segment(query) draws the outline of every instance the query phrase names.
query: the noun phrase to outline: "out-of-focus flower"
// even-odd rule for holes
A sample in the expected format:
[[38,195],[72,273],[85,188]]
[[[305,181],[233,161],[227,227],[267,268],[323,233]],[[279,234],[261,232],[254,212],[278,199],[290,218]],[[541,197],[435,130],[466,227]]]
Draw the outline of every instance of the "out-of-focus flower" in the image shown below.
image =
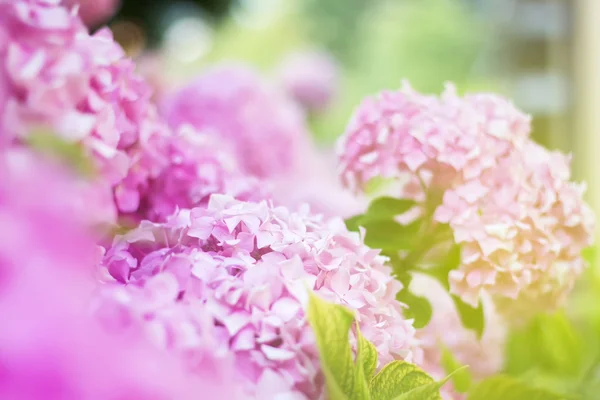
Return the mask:
[[[154,221],[164,221],[179,208],[191,208],[207,204],[209,196],[214,193],[226,193],[240,200],[260,200],[269,197],[268,185],[253,178],[244,176],[239,172],[239,168],[231,153],[214,137],[197,132],[188,125],[184,125],[170,135],[154,137],[155,142],[143,149],[139,156],[138,168],[134,168],[116,192],[118,198],[122,203],[121,209],[127,209],[126,203],[130,202],[135,219],[145,218]],[[144,170],[145,164],[151,167],[156,163],[145,163],[144,158],[151,154],[148,149],[155,148],[155,155],[162,158],[162,168],[155,172]]]
[[117,11],[121,4],[121,0],[64,0],[64,3],[68,6],[78,6],[79,14],[85,24],[89,27],[95,27],[108,21]]
[[278,204],[283,205],[292,209],[297,209],[305,204],[309,205],[312,212],[322,214],[328,217],[349,217],[363,212],[366,208],[368,202],[362,196],[356,195],[341,185],[336,172],[336,158],[332,151],[310,147],[305,153],[302,168],[289,176],[273,181],[271,186],[273,200]]
[[223,65],[207,70],[203,75],[164,100],[162,110],[169,124],[175,128],[188,123],[198,130],[216,136],[232,144],[241,165],[245,172],[263,178],[284,176],[302,164],[303,149],[309,137],[305,124],[304,116],[300,109],[284,95],[249,68],[239,65]]
[[[195,349],[205,346],[208,330],[214,352],[234,353],[236,370],[246,383],[248,393],[260,399],[269,399],[285,394],[299,398],[316,398],[323,388],[314,337],[304,315],[309,289],[314,289],[321,297],[355,310],[362,332],[378,349],[381,364],[396,358],[419,362],[421,356],[412,323],[402,317],[402,305],[394,299],[401,285],[393,279],[383,257],[363,244],[357,233],[349,233],[340,219],[325,221],[306,212],[291,213],[284,207],[275,208],[266,202],[254,203],[238,201],[229,196],[213,195],[207,207],[181,211],[163,224],[144,222],[136,229],[117,239],[106,254],[102,268],[108,279],[126,284],[125,288],[149,298],[140,308],[123,296],[123,305],[151,324],[154,337],[164,346],[186,354],[193,363]],[[192,311],[202,303],[209,312],[202,314]],[[201,316],[208,317],[208,326]]]
[[220,365],[209,366],[195,376],[188,373],[177,359],[155,348],[136,330],[107,332],[91,315],[86,307],[95,285],[90,273],[99,256],[97,249],[81,220],[81,215],[71,209],[72,198],[79,198],[77,185],[72,186],[70,177],[51,165],[12,152],[0,155],[0,286],[0,316],[4,322],[0,331],[0,351],[2,358],[0,369],[0,398],[31,400],[42,398],[52,400],[69,398],[84,399],[193,399],[200,393],[215,397],[234,392],[235,385],[229,379],[220,381],[213,371]]
[[[463,326],[451,297],[437,281],[424,275],[416,275],[411,283],[411,292],[424,297],[431,303],[433,310],[432,318],[426,327],[417,331],[417,337],[420,339],[424,354],[422,368],[437,379],[442,379],[449,373],[442,368],[442,352],[444,348],[448,351],[463,365],[468,365],[473,378],[479,380],[498,372],[503,366],[504,347],[507,329],[500,317],[495,312],[490,301],[485,302],[486,320],[484,333],[479,340],[472,330],[467,329]],[[465,397],[454,391],[451,384],[447,384],[442,389],[443,399],[458,400]]]
[[2,121],[4,130],[16,141],[23,141],[33,128],[40,126],[50,129],[63,140],[72,143],[80,143],[95,160],[98,168],[111,183],[117,182],[126,174],[128,166],[126,150],[138,140],[142,123],[148,114],[150,90],[135,74],[133,63],[125,58],[122,49],[113,41],[109,30],[104,29],[90,37],[77,15],[53,2],[32,0],[2,2],[2,38],[0,46],[3,62],[0,72],[7,81],[10,89]]
[[302,106],[306,110],[312,112],[325,111],[334,99],[338,91],[340,70],[336,62],[330,54],[322,51],[305,51],[290,54],[281,62],[276,71],[276,78],[284,88],[288,94]]
[[[216,161],[221,159],[215,148],[214,158],[202,156],[208,153],[199,147],[198,141],[175,133],[162,122],[150,100],[150,87],[135,74],[133,62],[125,57],[123,50],[115,43],[107,29],[90,36],[75,11],[62,7],[59,1],[30,0],[0,1],[0,87],[5,93],[0,120],[1,144],[13,146],[25,145],[33,129],[41,126],[67,143],[81,147],[84,153],[92,159],[97,173],[96,182],[103,187],[108,186],[114,189],[115,214],[147,218],[163,217],[166,210],[165,202],[147,198],[156,194],[146,190],[153,185],[160,185],[161,177],[180,169],[182,161],[190,168],[190,161],[194,160],[197,180],[189,179],[187,188],[179,188],[180,192],[188,191],[187,196],[174,197],[172,192],[161,193],[171,201],[170,208],[197,205],[195,201],[211,190],[229,190],[234,183],[222,184]],[[235,180],[243,181],[242,176],[237,172]],[[173,148],[180,148],[180,155]],[[177,200],[186,200],[180,205]]]
[[462,265],[450,274],[451,290],[469,303],[475,304],[483,291],[492,294],[501,313],[509,314],[512,320],[523,319],[539,311],[556,308],[562,303],[586,265],[580,255],[584,248],[592,244],[594,219],[592,211],[583,201],[585,186],[570,182],[569,158],[558,152],[551,152],[529,141],[521,152],[516,152],[478,180],[453,188],[444,194],[443,204],[436,211],[437,221],[450,223],[455,241],[462,246]]
[[529,119],[508,102],[494,95],[468,95],[460,99],[451,87],[439,98],[418,94],[407,86],[397,92],[385,92],[377,97],[368,99],[357,110],[340,145],[342,180],[351,189],[361,192],[374,177],[390,178],[405,183],[394,195],[418,200],[423,215],[435,214],[431,224],[448,223],[455,240],[462,247],[461,265],[450,273],[451,290],[469,304],[476,305],[485,292],[492,296],[501,314],[511,314],[511,320],[524,319],[537,311],[553,309],[561,303],[585,265],[579,253],[592,241],[593,215],[582,199],[584,187],[570,182],[569,162],[563,154],[549,152],[529,140]]
[[159,103],[162,99],[164,95],[168,93],[169,87],[175,84],[174,79],[169,75],[167,64],[165,57],[162,53],[154,52],[144,52],[136,61],[137,72],[141,75],[152,88],[153,93],[152,97],[154,101]]

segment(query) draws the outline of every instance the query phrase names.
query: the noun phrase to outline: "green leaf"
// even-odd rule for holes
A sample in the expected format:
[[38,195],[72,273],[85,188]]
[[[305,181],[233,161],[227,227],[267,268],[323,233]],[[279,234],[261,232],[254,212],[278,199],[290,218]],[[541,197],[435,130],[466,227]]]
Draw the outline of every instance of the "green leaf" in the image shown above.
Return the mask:
[[458,373],[465,368],[462,368],[449,375],[441,381],[436,382],[432,382],[415,388],[394,398],[393,400],[440,400],[441,398],[439,391],[444,384],[456,373]]
[[370,381],[374,374],[376,370],[378,359],[378,355],[377,351],[375,347],[372,343],[365,339],[361,333],[357,322],[356,325],[356,329],[358,340],[358,349],[356,363],[358,365],[362,365],[363,370],[365,378]]
[[376,369],[377,363],[377,352],[373,344],[371,343],[362,336],[358,323],[355,323],[357,339],[357,352],[355,366],[354,389],[350,394],[350,399],[363,400],[371,400],[370,391],[368,382]]
[[415,201],[408,199],[399,199],[385,196],[374,199],[369,206],[366,215],[369,220],[390,220],[399,215],[403,214],[411,209],[416,205]]
[[433,277],[439,281],[444,287],[448,292],[449,286],[448,275],[450,271],[455,269],[459,267],[461,258],[461,254],[460,247],[457,245],[452,246],[447,255],[440,264],[434,267],[422,270],[422,272],[427,274]]
[[458,297],[452,294],[451,296],[458,313],[462,324],[465,328],[473,330],[476,334],[478,339],[482,337],[485,326],[484,311],[481,301],[476,308],[464,302]]
[[413,248],[421,222],[420,220],[407,225],[403,225],[393,220],[377,220],[371,221],[367,219],[361,222],[366,230],[365,243],[370,247],[385,250],[409,250]]
[[451,375],[454,388],[458,393],[466,393],[472,385],[472,377],[470,371],[456,359],[452,353],[447,347],[440,343],[439,345],[442,346],[441,364],[446,374]]
[[[373,400],[388,400],[393,399],[416,388],[433,383],[434,379],[414,365],[403,361],[393,361],[382,368],[380,372],[371,380],[371,396]],[[423,400],[435,399],[439,399],[439,390],[437,397],[424,398]]]
[[366,183],[365,188],[365,193],[370,196],[376,195],[380,192],[385,192],[385,189],[390,185],[398,179],[392,178],[383,178],[378,176],[378,177],[373,178]]
[[39,131],[30,133],[27,138],[28,144],[34,149],[42,153],[56,158],[74,168],[74,170],[86,176],[93,175],[94,169],[91,159],[85,153],[81,144],[68,142],[53,134],[48,132]]
[[581,370],[583,362],[586,345],[579,333],[563,312],[558,312],[550,315],[538,315],[523,329],[513,331],[509,337],[507,348],[507,371],[513,374],[522,374],[531,368],[564,375],[575,375]]
[[319,351],[322,368],[325,372],[327,388],[330,399],[344,399],[339,395],[352,393],[355,389],[355,375],[352,351],[349,342],[349,331],[354,319],[353,314],[344,307],[326,302],[311,292],[308,310],[308,320],[314,332]]
[[345,220],[346,228],[350,231],[358,232],[361,222],[364,217],[362,214],[361,214],[349,218]]
[[[464,302],[458,296],[451,295],[461,321],[464,327],[472,330],[476,333],[478,338],[481,338],[485,325],[485,321],[483,307],[480,302],[476,308]],[[441,264],[432,268],[422,269],[420,271],[433,277],[439,281],[447,291],[449,287],[448,275],[451,270],[455,269],[460,265],[461,253],[459,245],[455,245],[450,250],[447,256]]]
[[418,296],[411,292],[406,287],[396,295],[397,300],[407,305],[408,307],[404,312],[405,318],[414,319],[414,328],[420,329],[426,326],[431,319],[433,311],[430,302],[424,297]]
[[568,399],[570,397],[541,389],[532,387],[514,378],[502,375],[498,375],[486,379],[477,384],[469,393],[467,400],[558,400]]

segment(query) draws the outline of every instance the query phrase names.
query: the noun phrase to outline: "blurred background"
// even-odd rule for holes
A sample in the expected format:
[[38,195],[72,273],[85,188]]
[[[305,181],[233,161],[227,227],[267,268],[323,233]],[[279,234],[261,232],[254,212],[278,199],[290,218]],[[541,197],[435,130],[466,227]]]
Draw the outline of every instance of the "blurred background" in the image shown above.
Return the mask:
[[[118,40],[132,57],[137,58],[141,72],[153,81],[158,91],[172,89],[199,72],[205,65],[224,60],[244,60],[270,75],[287,54],[293,51],[316,48],[330,53],[341,66],[342,74],[338,95],[327,111],[310,117],[313,131],[318,141],[325,145],[331,144],[343,131],[352,110],[364,96],[385,88],[396,89],[405,78],[419,91],[439,93],[447,81],[454,82],[460,91],[494,91],[510,97],[520,107],[534,116],[534,137],[546,146],[573,153],[575,178],[589,180],[590,186],[589,199],[600,212],[600,182],[596,182],[595,165],[596,149],[600,149],[600,73],[600,0],[220,0],[122,0],[116,13],[88,19],[92,28],[108,23]],[[116,4],[114,0],[87,0],[91,4],[109,3]]]

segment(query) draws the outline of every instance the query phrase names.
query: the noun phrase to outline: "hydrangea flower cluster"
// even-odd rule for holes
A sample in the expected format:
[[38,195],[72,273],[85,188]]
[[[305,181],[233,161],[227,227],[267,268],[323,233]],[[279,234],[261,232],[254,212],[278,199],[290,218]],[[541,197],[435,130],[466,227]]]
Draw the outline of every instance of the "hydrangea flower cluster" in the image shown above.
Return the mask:
[[[211,190],[222,192],[226,190],[247,191],[252,183],[246,183],[237,167],[229,163],[221,169],[221,159],[227,157],[214,146],[201,147],[202,138],[188,133],[174,132],[162,122],[150,100],[151,91],[148,85],[134,73],[134,63],[125,57],[123,50],[114,42],[109,29],[103,29],[90,36],[76,13],[76,7],[71,10],[61,7],[58,0],[30,0],[8,1],[1,0],[0,5],[0,52],[3,62],[0,72],[0,88],[4,91],[1,122],[2,143],[17,146],[25,143],[31,131],[39,126],[50,130],[62,140],[80,147],[92,158],[99,173],[99,185],[114,187],[114,215],[118,214],[140,218],[162,218],[177,207],[185,207],[200,204]],[[178,188],[164,188],[165,178],[177,176]],[[156,194],[157,187],[165,191]]]
[[509,103],[500,98],[490,95],[467,96],[463,99],[457,96],[454,88],[449,85],[440,98],[419,94],[405,82],[399,91],[385,91],[376,96],[365,99],[355,112],[343,136],[338,143],[341,176],[345,185],[354,191],[362,191],[373,178],[409,179],[406,196],[423,197],[423,185],[429,193],[439,191],[478,177],[486,170],[495,166],[497,161],[523,146],[529,132],[529,117],[520,113]]
[[290,54],[283,59],[276,71],[276,75],[277,79],[290,96],[307,111],[316,112],[326,110],[332,102],[337,94],[339,83],[339,68],[336,62],[330,54],[322,51],[305,51]]
[[176,128],[187,123],[199,131],[218,136],[231,144],[244,171],[252,175],[262,178],[282,177],[298,168],[309,134],[306,129],[304,116],[300,109],[275,87],[270,85],[251,69],[240,65],[220,65],[205,71],[203,75],[166,98],[161,109],[170,125]]
[[[412,322],[402,317],[402,305],[394,299],[402,284],[393,279],[383,257],[363,244],[357,233],[349,233],[340,219],[325,221],[304,211],[293,213],[282,207],[275,207],[265,202],[255,203],[238,201],[229,196],[213,195],[207,207],[181,211],[162,225],[145,221],[136,229],[118,238],[107,252],[102,267],[112,280],[125,285],[113,297],[132,313],[149,322],[153,334],[164,346],[183,351],[210,338],[216,352],[233,352],[237,371],[247,384],[249,393],[254,396],[270,389],[268,399],[284,393],[300,398],[315,398],[322,389],[314,338],[304,315],[309,288],[324,298],[355,310],[363,334],[376,345],[382,364],[396,358],[419,362],[420,354]],[[202,315],[209,315],[210,328],[200,320]],[[194,312],[204,304],[205,313]],[[188,351],[191,361],[197,359]]]
[[455,240],[462,248],[461,266],[450,273],[451,291],[469,304],[476,305],[484,293],[492,294],[502,313],[511,314],[508,304],[525,319],[529,313],[555,308],[569,291],[584,265],[580,251],[591,244],[593,223],[591,212],[582,199],[584,187],[570,182],[568,159],[561,154],[549,152],[529,140],[529,119],[508,102],[493,95],[468,95],[461,99],[450,86],[440,98],[422,95],[407,86],[396,92],[386,92],[367,100],[358,108],[340,144],[341,176],[344,183],[353,190],[360,191],[376,176],[404,182],[401,191],[392,195],[411,198],[420,202],[422,214],[435,216],[430,224],[449,223]]
[[462,245],[462,265],[448,275],[452,290],[473,305],[484,291],[496,298],[500,311],[514,319],[523,319],[547,307],[553,309],[562,303],[586,265],[580,255],[584,248],[591,245],[594,216],[582,197],[586,186],[570,182],[569,158],[558,152],[551,152],[532,142],[528,142],[522,152],[515,153],[498,164],[498,169],[484,175],[481,179],[445,192],[443,204],[436,210],[436,220],[449,223],[456,242]]
[[[224,377],[210,373],[197,377],[186,372],[179,360],[155,348],[137,331],[108,333],[85,309],[96,284],[88,273],[98,256],[94,242],[83,227],[80,213],[70,212],[72,199],[79,197],[79,186],[61,169],[23,153],[0,154],[0,220],[2,224],[0,250],[0,314],[4,322],[0,334],[0,352],[2,356],[2,373],[0,377],[0,399],[116,399],[120,398],[153,399],[193,399],[199,391],[213,397],[223,394],[228,398],[237,398],[236,385]],[[224,368],[228,360],[222,360]],[[38,201],[42,195],[45,201]]]

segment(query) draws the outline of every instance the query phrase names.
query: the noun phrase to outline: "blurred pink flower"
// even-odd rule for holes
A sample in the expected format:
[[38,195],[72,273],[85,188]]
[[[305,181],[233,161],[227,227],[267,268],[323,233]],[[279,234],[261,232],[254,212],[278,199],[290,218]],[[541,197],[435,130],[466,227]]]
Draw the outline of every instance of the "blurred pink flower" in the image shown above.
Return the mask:
[[84,23],[89,27],[95,27],[108,21],[118,10],[122,0],[64,0],[64,3],[68,6],[72,6],[79,5],[79,14]]
[[292,53],[285,57],[276,70],[276,78],[290,96],[308,111],[324,111],[332,102],[337,94],[338,90],[340,74],[339,67],[332,55],[326,52],[313,50]]
[[368,203],[363,196],[356,195],[341,185],[336,172],[336,157],[332,150],[319,149],[315,147],[309,147],[303,157],[304,162],[302,168],[288,176],[273,180],[271,184],[271,194],[274,202],[294,210],[308,203],[312,212],[322,214],[328,217],[341,217],[346,218],[364,212]]
[[[393,279],[383,257],[363,244],[358,234],[348,232],[340,219],[326,221],[307,212],[292,213],[285,208],[272,206],[267,203],[240,202],[228,196],[213,195],[207,207],[181,211],[163,224],[144,222],[136,229],[117,239],[106,254],[102,270],[109,281],[121,282],[130,294],[119,296],[125,308],[147,321],[156,340],[165,347],[181,352],[194,363],[196,350],[208,345],[217,353],[234,353],[237,373],[246,381],[248,393],[260,399],[269,399],[286,394],[295,398],[316,398],[323,388],[313,334],[304,316],[309,289],[313,289],[322,297],[355,310],[363,334],[377,346],[382,364],[394,359],[419,360],[420,354],[412,322],[402,318],[402,305],[394,299],[401,285]],[[137,296],[151,300],[140,302],[128,300]],[[206,314],[192,311],[205,304]]]
[[0,155],[0,300],[0,317],[5,322],[0,330],[0,398],[27,400],[41,399],[56,400],[68,398],[77,399],[194,399],[200,392],[210,397],[236,398],[235,384],[214,372],[221,365],[209,365],[193,377],[183,369],[178,360],[152,347],[136,330],[107,332],[91,315],[86,305],[96,285],[90,273],[100,256],[92,238],[81,224],[81,214],[69,211],[72,197],[78,197],[78,185],[71,186],[71,177],[62,174],[60,169],[37,160],[6,153]]
[[[174,132],[163,123],[150,99],[151,88],[134,73],[134,64],[113,39],[109,30],[104,29],[91,36],[74,11],[60,6],[59,0],[0,0],[0,89],[5,94],[0,105],[0,132],[2,136],[0,145],[22,146],[32,131],[41,128],[69,143],[79,146],[93,159],[98,175],[94,182],[103,187],[112,187],[114,191],[113,220],[103,221],[111,224],[117,214],[136,220],[143,218],[162,218],[177,207],[197,206],[212,190],[219,192],[230,190],[235,194],[238,187],[250,186],[235,166],[220,167],[221,159],[228,157],[215,145],[202,148],[200,139]],[[182,174],[184,168],[188,169],[185,181],[186,187],[165,186],[165,181]],[[231,181],[224,182],[230,174]]]
[[230,143],[244,171],[261,178],[279,177],[284,176],[299,167],[303,161],[301,157],[310,135],[306,127],[303,113],[290,100],[251,69],[241,65],[222,65],[206,70],[203,75],[166,98],[161,109],[170,125],[176,127],[186,124],[190,124],[199,131],[218,137],[226,143]]
[[[425,297],[431,304],[433,308],[432,320],[422,329],[417,330],[417,334],[424,352],[424,360],[421,367],[436,379],[443,379],[450,371],[444,371],[441,361],[443,347],[451,352],[458,362],[469,367],[469,372],[475,380],[479,380],[499,372],[503,368],[506,336],[507,330],[501,318],[496,314],[492,302],[485,301],[485,330],[480,340],[475,333],[463,326],[451,297],[437,281],[424,275],[415,275],[411,283],[411,291],[417,295]],[[443,399],[455,400],[464,399],[463,395],[454,390],[450,382],[442,387]]]

